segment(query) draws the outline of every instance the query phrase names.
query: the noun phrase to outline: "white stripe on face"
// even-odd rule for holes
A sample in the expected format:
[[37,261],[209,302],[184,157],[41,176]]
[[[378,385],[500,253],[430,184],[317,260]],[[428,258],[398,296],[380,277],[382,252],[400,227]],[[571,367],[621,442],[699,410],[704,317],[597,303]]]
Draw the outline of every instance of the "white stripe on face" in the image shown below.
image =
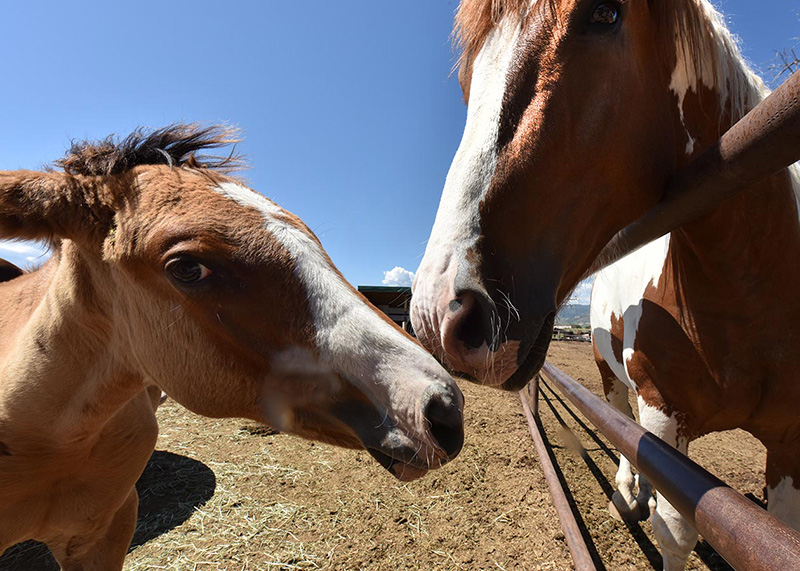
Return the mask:
[[[507,17],[490,34],[480,52],[474,60],[466,124],[462,140],[449,170],[432,231],[421,267],[422,272],[428,267],[446,268],[450,263],[442,263],[442,258],[454,263],[461,259],[480,234],[478,207],[488,190],[496,169],[497,159],[497,142],[504,95],[507,85],[507,77],[520,33],[521,25],[513,26]],[[439,277],[435,275],[428,278],[435,281]]]
[[294,275],[305,288],[312,319],[316,330],[316,342],[321,362],[354,383],[370,398],[378,397],[380,406],[395,410],[409,426],[419,425],[412,416],[417,412],[418,398],[435,378],[444,384],[449,378],[441,367],[420,347],[409,340],[388,324],[348,286],[331,265],[320,246],[305,232],[286,221],[287,212],[251,189],[235,183],[227,182],[216,187],[217,192],[243,206],[257,209],[264,216],[264,226],[289,252],[295,260]]

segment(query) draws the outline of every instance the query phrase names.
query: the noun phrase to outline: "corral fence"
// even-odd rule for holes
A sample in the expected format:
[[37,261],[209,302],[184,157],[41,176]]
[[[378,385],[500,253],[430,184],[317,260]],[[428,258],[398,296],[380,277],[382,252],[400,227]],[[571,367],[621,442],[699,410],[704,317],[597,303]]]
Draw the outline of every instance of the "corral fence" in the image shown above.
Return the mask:
[[552,340],[559,341],[582,342],[591,342],[591,333],[574,333],[562,331],[554,331],[552,336]]
[[[800,534],[780,521],[595,395],[548,362],[540,372],[607,438],[698,531],[732,567],[741,571],[770,571],[797,568],[800,563]],[[780,171],[800,159],[800,72],[795,72],[783,85],[731,129],[713,146],[676,177],[657,206],[643,217],[616,235],[599,257],[591,272],[598,270],[648,242],[698,217],[747,186]],[[576,569],[583,571],[596,568],[548,452],[538,414],[539,375],[519,394],[530,430]]]
[[[712,547],[736,569],[747,571],[770,571],[796,568],[800,559],[800,534],[728,486],[716,477],[605,402],[551,364],[546,362],[541,372],[650,482],[681,514],[689,520]],[[528,424],[559,517],[566,541],[577,570],[586,571],[596,568],[547,450],[542,427],[538,417],[539,376],[519,393]]]

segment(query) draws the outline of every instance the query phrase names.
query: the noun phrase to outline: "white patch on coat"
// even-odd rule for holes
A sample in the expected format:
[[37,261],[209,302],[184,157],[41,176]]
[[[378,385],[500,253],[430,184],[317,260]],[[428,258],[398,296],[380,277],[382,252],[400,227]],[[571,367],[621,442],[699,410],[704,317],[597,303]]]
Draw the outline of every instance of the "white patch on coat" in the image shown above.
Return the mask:
[[344,376],[358,387],[380,407],[396,411],[398,420],[407,426],[424,426],[418,401],[432,380],[439,380],[444,384],[449,378],[445,372],[420,346],[410,341],[383,320],[372,307],[363,302],[334,269],[321,248],[307,233],[286,221],[287,212],[255,191],[236,183],[226,182],[217,187],[218,192],[244,206],[255,208],[263,214],[265,227],[290,253],[295,261],[294,273],[305,289],[316,333],[315,339],[321,364]]
[[688,444],[686,439],[678,436],[678,423],[674,415],[668,415],[660,409],[645,402],[641,396],[637,396],[637,400],[639,411],[639,423],[640,425],[683,453],[687,454]]
[[[697,11],[696,17],[705,23],[698,28],[680,20],[675,31],[676,57],[676,66],[673,71],[669,88],[677,95],[679,115],[687,134],[686,155],[694,153],[696,141],[690,133],[691,125],[686,125],[683,106],[685,97],[690,90],[697,93],[700,85],[713,90],[718,94],[720,109],[724,109],[729,102],[733,112],[733,119],[738,120],[770,92],[763,82],[749,67],[739,51],[736,39],[727,28],[723,17],[708,0],[697,0],[688,4],[688,9]],[[690,40],[688,34],[695,35]]]
[[683,104],[688,91],[698,92],[698,84],[702,83],[706,88],[713,88],[715,83],[712,72],[713,68],[713,63],[710,58],[710,54],[706,53],[702,59],[696,62],[691,58],[686,58],[688,49],[684,46],[680,36],[676,35],[676,66],[673,71],[669,88],[678,97],[678,106],[679,116],[688,138],[686,146],[686,155],[691,155],[694,150],[695,140],[686,125]]
[[[668,571],[679,571],[685,568],[686,561],[697,541],[697,532],[693,527],[668,501],[662,494],[658,492],[655,510],[652,517],[653,530],[661,550],[664,561],[664,569]],[[640,395],[637,399],[639,411],[639,424],[668,444],[674,447],[683,454],[688,454],[688,440],[678,434],[678,422],[674,415],[669,415],[661,410],[646,403]]]
[[[643,309],[643,294],[650,284],[657,288],[663,270],[669,245],[670,237],[666,235],[648,244],[601,271],[596,275],[592,291],[590,310],[591,327],[595,345],[616,376],[631,389],[636,390],[635,384],[628,373],[627,365],[633,355],[636,336]],[[614,355],[611,336],[612,316],[623,320],[624,336],[622,343],[622,362],[618,361]]]
[[768,499],[768,511],[773,515],[791,527],[796,530],[800,530],[800,489],[797,488],[791,476],[785,476],[778,483],[776,487],[768,487],[767,495]]
[[[624,508],[623,511],[627,514],[638,508],[634,491],[636,482],[631,463],[624,455],[620,455],[619,464],[615,479],[616,486],[620,495],[623,500],[624,506],[617,506],[617,509]],[[628,400],[629,394],[628,386],[617,380],[613,382],[610,392],[606,396],[606,400],[617,410],[621,412],[634,421],[634,417]]]

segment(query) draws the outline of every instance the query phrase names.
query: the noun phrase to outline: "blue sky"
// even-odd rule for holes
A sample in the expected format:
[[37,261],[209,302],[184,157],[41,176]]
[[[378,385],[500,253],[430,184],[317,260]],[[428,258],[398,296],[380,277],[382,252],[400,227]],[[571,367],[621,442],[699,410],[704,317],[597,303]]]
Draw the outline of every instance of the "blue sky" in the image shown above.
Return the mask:
[[[179,121],[224,122],[239,126],[247,139],[239,147],[253,166],[245,175],[253,187],[302,217],[317,234],[346,277],[356,285],[381,284],[385,272],[397,267],[414,272],[421,259],[448,168],[462,133],[465,111],[456,77],[449,74],[455,61],[449,39],[455,0],[406,0],[394,3],[372,0],[331,0],[232,2],[143,0],[135,3],[97,2],[17,2],[4,7],[4,32],[0,37],[5,79],[0,101],[3,135],[0,139],[0,169],[37,168],[61,156],[72,138],[101,138],[111,133],[126,134],[139,125],[156,127]],[[745,56],[771,80],[774,50],[793,46],[800,35],[800,1],[721,0],[718,4],[741,39]],[[23,263],[34,254],[0,247],[0,256]]]

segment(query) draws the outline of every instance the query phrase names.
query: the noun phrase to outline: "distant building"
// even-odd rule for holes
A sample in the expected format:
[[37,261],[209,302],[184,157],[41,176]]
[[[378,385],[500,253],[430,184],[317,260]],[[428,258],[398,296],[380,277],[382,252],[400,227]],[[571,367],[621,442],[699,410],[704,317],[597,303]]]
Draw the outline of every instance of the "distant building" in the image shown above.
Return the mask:
[[412,335],[414,334],[410,319],[409,311],[411,296],[411,287],[389,286],[358,286],[358,291],[367,298],[370,302],[381,310],[400,327]]

